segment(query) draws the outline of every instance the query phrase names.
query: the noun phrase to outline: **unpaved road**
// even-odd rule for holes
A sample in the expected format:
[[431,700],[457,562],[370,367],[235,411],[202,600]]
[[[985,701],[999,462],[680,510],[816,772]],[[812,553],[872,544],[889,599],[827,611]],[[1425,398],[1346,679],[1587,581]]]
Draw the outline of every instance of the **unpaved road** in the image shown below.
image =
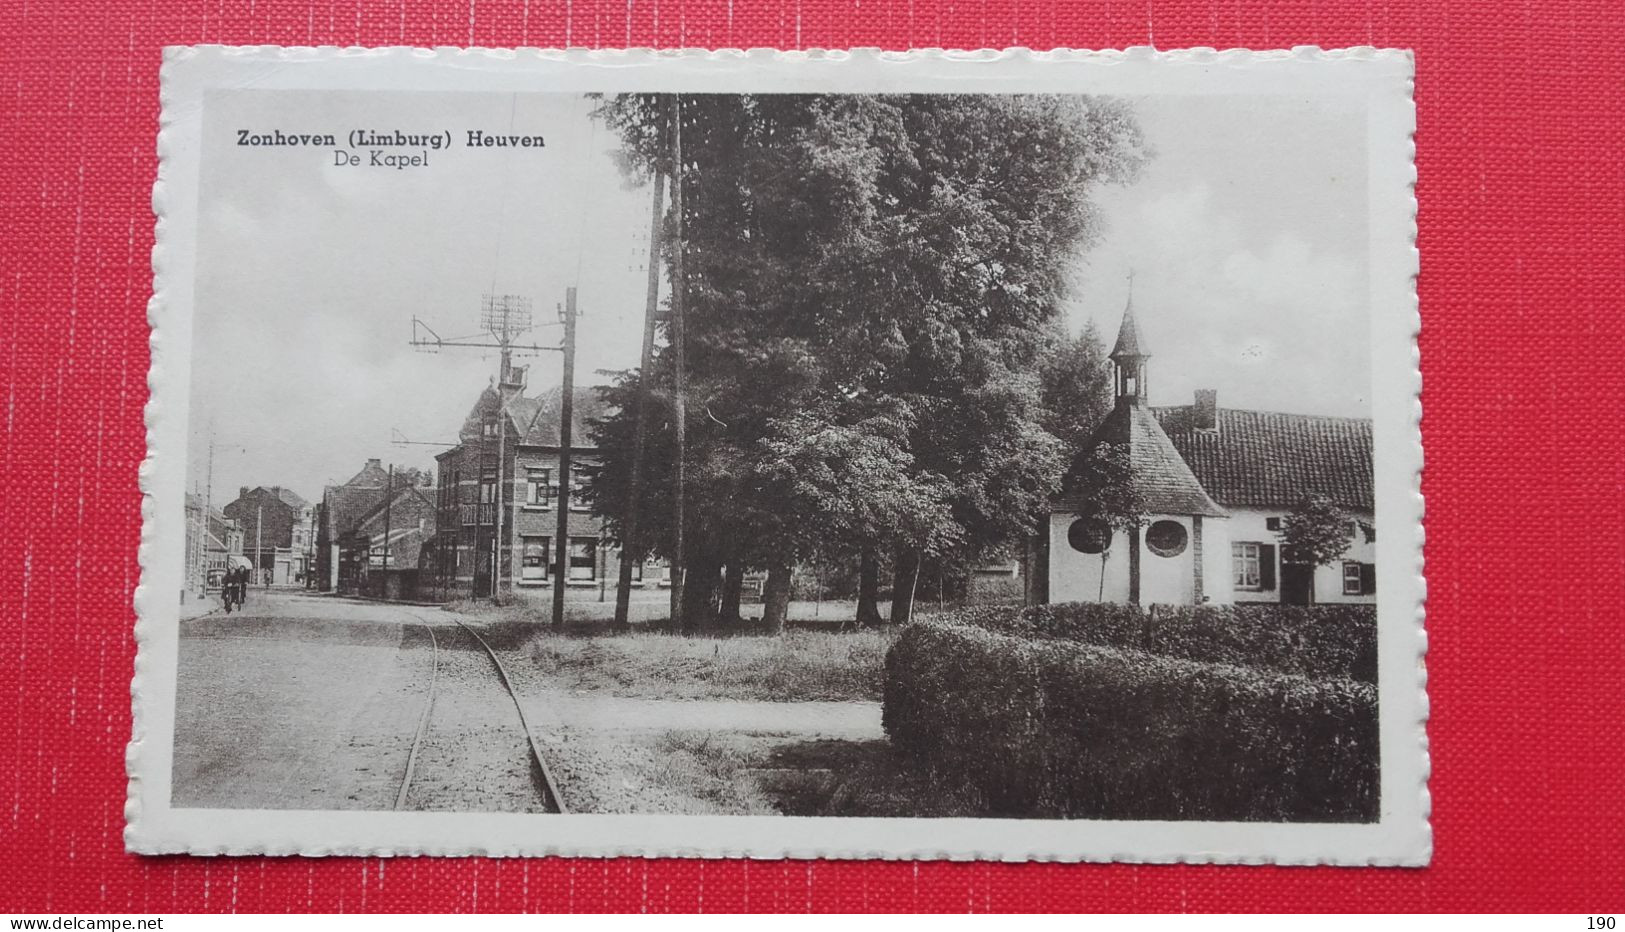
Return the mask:
[[442,613],[287,592],[254,590],[244,612],[210,615],[181,623],[172,800],[177,807],[333,810],[394,808],[412,742],[428,695],[434,654],[423,620],[434,624],[441,666],[437,694],[406,808],[466,811],[543,811],[518,714],[477,643]]
[[[441,609],[358,602],[294,591],[254,590],[245,611],[181,621],[172,800],[177,807],[325,810],[393,810],[415,733],[427,700],[436,656],[428,628],[438,644],[439,672],[436,694],[405,809],[468,812],[545,812],[523,729],[514,705],[478,642]],[[821,741],[856,746],[882,740],[879,703],[712,701],[630,699],[561,689],[514,645],[497,644],[571,812],[775,813],[777,804],[756,785],[763,758],[776,748]]]

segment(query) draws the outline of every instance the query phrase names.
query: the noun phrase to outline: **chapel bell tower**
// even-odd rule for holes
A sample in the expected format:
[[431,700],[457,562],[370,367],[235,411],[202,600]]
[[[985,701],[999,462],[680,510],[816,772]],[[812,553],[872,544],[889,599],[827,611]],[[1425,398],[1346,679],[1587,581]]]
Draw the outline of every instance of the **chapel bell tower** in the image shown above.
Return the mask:
[[1143,407],[1147,405],[1146,362],[1150,355],[1145,349],[1139,333],[1132,305],[1132,273],[1130,279],[1130,292],[1115,345],[1109,355],[1114,365],[1115,375],[1115,395],[1117,405]]

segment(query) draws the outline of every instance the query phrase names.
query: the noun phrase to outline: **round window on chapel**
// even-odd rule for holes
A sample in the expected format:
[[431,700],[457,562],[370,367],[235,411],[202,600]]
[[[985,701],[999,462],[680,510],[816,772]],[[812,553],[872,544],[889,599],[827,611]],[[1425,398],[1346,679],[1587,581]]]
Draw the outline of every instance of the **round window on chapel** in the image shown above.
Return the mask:
[[1074,549],[1084,554],[1098,554],[1104,551],[1109,544],[1111,533],[1109,526],[1102,520],[1085,518],[1076,520],[1069,526],[1067,537],[1069,545]]
[[1174,557],[1185,551],[1189,537],[1184,526],[1176,521],[1162,520],[1152,523],[1146,534],[1147,547],[1155,554],[1164,557]]

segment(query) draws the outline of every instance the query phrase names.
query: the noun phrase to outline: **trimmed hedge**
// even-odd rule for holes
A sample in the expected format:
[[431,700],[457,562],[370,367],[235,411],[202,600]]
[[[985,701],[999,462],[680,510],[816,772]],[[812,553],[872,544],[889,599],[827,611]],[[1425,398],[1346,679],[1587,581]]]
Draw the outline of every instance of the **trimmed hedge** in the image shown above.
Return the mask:
[[[910,624],[887,656],[883,724],[894,745],[944,780],[979,795],[993,814],[1084,818],[1371,822],[1378,814],[1378,745],[1375,686],[1345,677],[1316,679],[1269,670],[1181,659],[1054,636],[1021,636],[996,630],[989,611],[969,625],[963,616]],[[1006,608],[1012,630],[1053,617],[1040,614],[1020,620]]]
[[1264,667],[1281,672],[1316,677],[1348,677],[1375,684],[1377,673],[1377,634],[1375,605],[1152,606],[1148,609],[1136,605],[1103,603],[1064,603],[1013,610],[1007,607],[970,608],[954,614],[952,620],[993,631],[1031,638],[1071,640],[1094,645],[1131,649],[1187,660]]

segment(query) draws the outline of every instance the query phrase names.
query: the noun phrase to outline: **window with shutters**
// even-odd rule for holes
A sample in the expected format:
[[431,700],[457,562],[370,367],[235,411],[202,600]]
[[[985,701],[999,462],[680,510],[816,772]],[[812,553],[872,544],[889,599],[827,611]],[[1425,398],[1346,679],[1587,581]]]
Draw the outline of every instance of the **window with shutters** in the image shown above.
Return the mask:
[[1343,595],[1360,595],[1364,593],[1363,584],[1362,564],[1356,561],[1342,561]]
[[1239,590],[1258,591],[1262,589],[1262,584],[1260,565],[1260,545],[1252,542],[1233,542],[1232,547],[1233,573],[1233,586]]
[[1233,588],[1240,591],[1273,591],[1276,587],[1276,547],[1272,544],[1242,541],[1232,543]]

